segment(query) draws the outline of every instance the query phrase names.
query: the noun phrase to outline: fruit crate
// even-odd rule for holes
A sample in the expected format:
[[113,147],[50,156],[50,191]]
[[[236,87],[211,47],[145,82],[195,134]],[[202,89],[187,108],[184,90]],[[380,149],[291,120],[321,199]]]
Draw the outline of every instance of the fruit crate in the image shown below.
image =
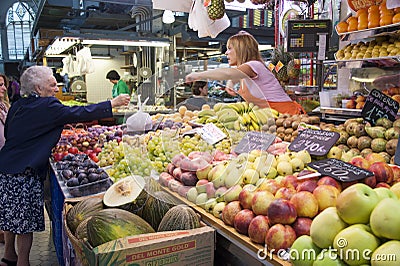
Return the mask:
[[73,197],[81,197],[86,196],[93,195],[104,192],[113,184],[112,180],[109,178],[105,179],[104,179],[82,185],[70,187],[66,187],[68,193]]

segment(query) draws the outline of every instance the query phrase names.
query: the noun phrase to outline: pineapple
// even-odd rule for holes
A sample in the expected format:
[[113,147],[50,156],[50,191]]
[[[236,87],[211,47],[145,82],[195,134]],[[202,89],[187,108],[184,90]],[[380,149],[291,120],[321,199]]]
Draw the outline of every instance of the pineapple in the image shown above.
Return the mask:
[[293,59],[293,55],[284,51],[284,47],[283,46],[279,46],[274,49],[274,51],[273,55],[271,59],[271,63],[275,65],[275,71],[273,71],[276,77],[281,83],[281,84],[286,82],[289,80],[288,71],[287,73],[288,63]]
[[298,77],[300,73],[300,60],[298,59],[293,59],[289,61],[287,65],[287,74],[289,78],[298,78]]
[[211,4],[208,6],[207,10],[209,18],[213,20],[220,19],[224,16],[225,12],[225,7],[224,0],[211,0]]

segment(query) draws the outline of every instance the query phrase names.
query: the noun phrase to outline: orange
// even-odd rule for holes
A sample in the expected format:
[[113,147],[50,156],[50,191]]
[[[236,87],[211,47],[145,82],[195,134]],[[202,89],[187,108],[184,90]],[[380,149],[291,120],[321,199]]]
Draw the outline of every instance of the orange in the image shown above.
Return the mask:
[[358,19],[356,17],[352,16],[348,18],[347,19],[346,21],[348,24],[355,23],[357,24],[358,23]]
[[339,22],[336,26],[336,29],[338,33],[343,33],[347,32],[348,28],[348,23],[344,21]]
[[368,12],[367,8],[365,8],[358,10],[356,13],[355,17],[358,17],[356,18],[360,17],[360,15],[364,14],[368,14]]
[[393,16],[391,15],[385,15],[381,17],[380,20],[380,26],[384,26],[392,24],[392,20]]
[[400,13],[396,14],[395,14],[392,19],[392,23],[400,23]]
[[368,28],[372,28],[379,27],[380,25],[380,18],[378,17],[372,17],[374,18],[369,18],[368,23]]
[[380,9],[379,11],[379,6],[375,5],[373,5],[368,8],[368,12],[369,14],[374,13],[379,13]]

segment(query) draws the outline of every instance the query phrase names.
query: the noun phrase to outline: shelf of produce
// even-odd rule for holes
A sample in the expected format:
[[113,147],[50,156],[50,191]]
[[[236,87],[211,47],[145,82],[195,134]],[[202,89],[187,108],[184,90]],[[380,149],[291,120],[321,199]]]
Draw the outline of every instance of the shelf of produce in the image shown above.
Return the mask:
[[335,29],[338,35],[342,37],[349,35],[349,34],[366,33],[370,32],[370,37],[376,36],[386,31],[390,31],[391,32],[399,30],[400,26],[400,23],[393,23],[395,24],[390,24],[388,25],[365,29],[361,30],[346,32],[339,33],[335,27]]
[[362,109],[349,109],[345,108],[325,107],[318,107],[312,111],[314,112],[312,113],[321,113],[321,119],[325,121],[332,122],[343,122],[350,118],[352,118],[361,117],[361,113]]
[[210,226],[217,230],[218,233],[231,242],[238,246],[252,257],[256,259],[260,264],[265,265],[279,265],[290,266],[291,263],[278,258],[274,255],[266,254],[266,258],[263,260],[259,259],[257,255],[260,250],[264,251],[264,246],[259,244],[253,243],[248,236],[243,235],[239,233],[232,227],[226,224],[221,220],[215,217],[211,214],[206,211],[202,208],[194,204],[181,196],[177,193],[172,191],[167,188],[163,187],[164,190],[176,198],[181,202],[191,207],[195,210],[200,214],[203,221]]

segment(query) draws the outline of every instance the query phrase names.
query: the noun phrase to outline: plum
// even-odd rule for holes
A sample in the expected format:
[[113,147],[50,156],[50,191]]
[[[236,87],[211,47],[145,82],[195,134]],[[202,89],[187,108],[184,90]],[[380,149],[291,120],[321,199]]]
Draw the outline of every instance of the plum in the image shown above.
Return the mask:
[[66,184],[67,186],[72,187],[77,186],[79,185],[79,181],[78,178],[74,178],[76,177],[69,179]]
[[64,169],[66,170],[62,170],[62,172],[61,172],[63,177],[66,179],[71,179],[74,175],[73,171],[72,171],[68,169]]

